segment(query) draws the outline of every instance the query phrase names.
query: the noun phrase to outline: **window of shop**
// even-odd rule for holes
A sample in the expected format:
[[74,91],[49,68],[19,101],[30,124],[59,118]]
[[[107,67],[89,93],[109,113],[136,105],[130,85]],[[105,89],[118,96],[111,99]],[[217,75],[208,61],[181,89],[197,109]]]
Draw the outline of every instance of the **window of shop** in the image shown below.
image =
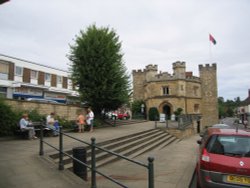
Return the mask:
[[0,87],[0,97],[4,97],[4,99],[7,95],[7,88],[5,87]]
[[45,81],[49,82],[50,80],[51,82],[51,74],[47,73],[45,73]]
[[15,75],[18,76],[23,76],[23,67],[16,66],[15,69]]
[[5,80],[9,79],[8,78],[9,69],[9,65],[5,63],[1,62],[0,63],[0,79]]
[[62,84],[62,76],[57,76],[57,84]]
[[30,74],[31,78],[32,79],[37,79],[38,77],[38,71],[32,70],[31,71],[31,76]]

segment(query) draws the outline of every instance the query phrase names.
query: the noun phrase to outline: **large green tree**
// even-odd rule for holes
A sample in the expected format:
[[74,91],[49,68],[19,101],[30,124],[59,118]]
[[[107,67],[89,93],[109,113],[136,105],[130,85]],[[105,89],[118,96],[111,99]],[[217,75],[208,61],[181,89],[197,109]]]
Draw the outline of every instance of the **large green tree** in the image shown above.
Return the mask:
[[233,100],[229,100],[225,101],[223,97],[219,97],[218,100],[219,117],[221,118],[222,117],[233,117],[235,115],[237,107],[239,107],[241,103],[240,97],[233,98],[235,99]]
[[103,109],[108,110],[114,110],[128,102],[129,84],[129,77],[123,61],[123,55],[121,51],[121,43],[115,31],[106,27],[97,28],[95,25],[91,25],[85,30],[81,30],[79,34],[74,41],[75,42],[70,48],[69,60],[73,63],[71,65],[72,79],[74,84],[78,86],[82,101],[87,101],[92,107],[95,113],[99,114]]

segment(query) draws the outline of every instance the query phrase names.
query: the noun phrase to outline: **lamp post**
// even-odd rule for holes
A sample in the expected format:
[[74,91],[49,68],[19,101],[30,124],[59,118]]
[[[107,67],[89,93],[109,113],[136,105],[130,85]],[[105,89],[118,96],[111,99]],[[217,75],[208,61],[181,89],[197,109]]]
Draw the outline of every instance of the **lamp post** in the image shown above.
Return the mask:
[[144,108],[145,106],[142,102],[141,107],[141,113],[144,114]]
[[141,113],[144,117],[144,110],[145,106],[142,102],[141,107]]

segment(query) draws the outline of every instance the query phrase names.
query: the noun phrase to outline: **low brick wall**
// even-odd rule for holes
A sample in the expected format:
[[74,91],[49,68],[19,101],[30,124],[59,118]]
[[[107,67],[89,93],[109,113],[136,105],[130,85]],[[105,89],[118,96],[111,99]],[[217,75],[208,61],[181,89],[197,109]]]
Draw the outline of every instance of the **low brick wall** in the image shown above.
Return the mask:
[[75,120],[79,111],[83,111],[83,113],[86,113],[86,109],[70,105],[60,104],[41,103],[32,101],[15,100],[11,99],[5,99],[6,103],[12,107],[14,109],[16,109],[24,111],[28,111],[37,110],[39,114],[43,115],[47,115],[53,112],[61,118],[64,118],[68,120]]

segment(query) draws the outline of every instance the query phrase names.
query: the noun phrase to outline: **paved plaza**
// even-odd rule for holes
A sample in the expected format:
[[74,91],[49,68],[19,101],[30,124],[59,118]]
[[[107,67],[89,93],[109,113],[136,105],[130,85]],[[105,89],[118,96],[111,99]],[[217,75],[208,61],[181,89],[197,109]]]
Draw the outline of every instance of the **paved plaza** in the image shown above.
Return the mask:
[[[45,153],[43,157],[39,156],[39,139],[35,140],[25,140],[13,139],[2,139],[0,142],[0,187],[3,188],[62,188],[74,188],[78,187],[85,188],[90,188],[90,181],[86,182],[77,177],[67,170],[59,171],[57,166],[53,161],[49,159],[48,154],[55,152],[52,148],[45,146],[44,149]],[[196,141],[199,137],[195,135],[184,139],[165,148],[157,151],[147,153],[134,159],[146,163],[149,156],[155,157],[154,164],[154,168],[155,188],[187,188],[192,177],[196,159],[197,147]],[[147,169],[134,165],[126,161],[122,160],[103,167],[100,170],[121,182],[130,188],[144,188],[148,187],[147,182]],[[144,122],[135,124],[112,127],[100,128],[91,133],[87,132],[81,133],[69,133],[69,134],[85,141],[90,142],[91,137],[95,137],[97,143],[107,140],[154,128],[154,122]],[[120,187],[97,174],[97,188],[118,188]],[[69,138],[63,138],[65,150],[78,146],[83,146],[80,143]],[[45,137],[46,141],[57,147],[59,138],[57,137]]]

